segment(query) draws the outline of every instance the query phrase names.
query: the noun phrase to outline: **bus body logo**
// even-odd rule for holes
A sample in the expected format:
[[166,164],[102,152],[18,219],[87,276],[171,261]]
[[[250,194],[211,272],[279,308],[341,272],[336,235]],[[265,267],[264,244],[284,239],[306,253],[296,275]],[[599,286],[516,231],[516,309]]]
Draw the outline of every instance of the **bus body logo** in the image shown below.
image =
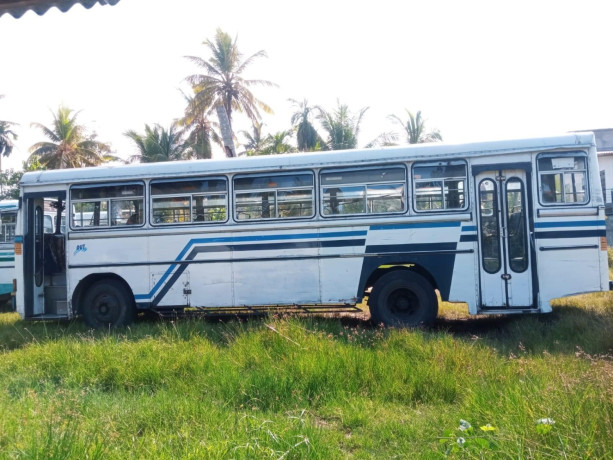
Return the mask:
[[87,248],[85,244],[80,244],[82,245],[77,245],[76,249],[75,250],[73,255],[75,255],[75,257],[78,253],[83,252],[83,253],[87,251]]

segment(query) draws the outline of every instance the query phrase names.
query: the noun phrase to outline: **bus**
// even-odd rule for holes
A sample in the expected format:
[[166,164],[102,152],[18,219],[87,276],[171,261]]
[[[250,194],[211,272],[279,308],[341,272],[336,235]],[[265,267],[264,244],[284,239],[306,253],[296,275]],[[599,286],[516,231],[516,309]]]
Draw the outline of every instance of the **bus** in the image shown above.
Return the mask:
[[[248,310],[286,306],[348,308],[367,300],[373,322],[396,326],[417,326],[435,321],[439,300],[465,303],[470,314],[550,313],[552,299],[580,293],[609,290],[604,205],[593,133],[584,133],[552,137],[459,144],[423,144],[399,147],[210,160],[201,160],[28,172],[22,178],[15,245],[18,310],[22,317],[33,319],[83,317],[91,327],[116,327],[130,323],[138,312],[152,310],[160,312],[190,308],[211,312],[220,309]],[[58,216],[65,212],[68,224],[63,232],[58,223],[50,234],[43,230],[44,202],[52,202]]]
[[14,300],[11,295],[13,291],[13,280],[15,277],[15,264],[14,243],[16,220],[18,209],[18,200],[4,200],[0,202],[0,298],[0,303],[3,304],[10,300]]

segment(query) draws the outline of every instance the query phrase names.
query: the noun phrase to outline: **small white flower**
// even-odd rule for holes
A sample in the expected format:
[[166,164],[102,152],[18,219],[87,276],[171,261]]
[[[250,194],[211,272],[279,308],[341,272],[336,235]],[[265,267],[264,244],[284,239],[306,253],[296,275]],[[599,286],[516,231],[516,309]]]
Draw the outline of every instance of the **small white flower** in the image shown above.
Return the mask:
[[552,425],[556,423],[555,422],[553,419],[549,418],[542,418],[538,420],[537,420],[536,424]]
[[468,422],[462,419],[460,419],[460,424],[458,429],[462,431],[465,431],[471,428],[471,424]]
[[461,447],[463,447],[466,441],[465,440],[463,437],[459,437],[458,439],[457,437],[457,444]]

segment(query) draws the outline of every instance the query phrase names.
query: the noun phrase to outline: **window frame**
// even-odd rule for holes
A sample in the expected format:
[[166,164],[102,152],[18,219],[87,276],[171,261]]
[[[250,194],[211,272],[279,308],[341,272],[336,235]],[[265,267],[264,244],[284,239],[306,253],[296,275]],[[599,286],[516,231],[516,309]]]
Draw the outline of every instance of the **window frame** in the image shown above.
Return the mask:
[[[224,175],[217,175],[213,176],[182,177],[178,178],[159,178],[150,180],[148,184],[148,198],[149,209],[148,216],[150,225],[157,228],[162,227],[168,227],[202,225],[226,224],[229,220],[230,209],[229,202],[229,198],[230,190],[228,177]],[[207,194],[213,195],[225,194],[225,208],[226,214],[224,220],[210,221],[195,221],[191,219],[194,200],[194,196],[208,195],[201,192],[191,193],[183,192],[168,194],[153,195],[152,188],[156,183],[165,183],[199,181],[207,181],[209,180],[222,180],[225,184],[225,192],[213,192]],[[189,195],[190,201],[188,208],[189,208],[190,221],[178,222],[154,222],[154,209],[153,202],[155,197],[173,198],[184,197]]]
[[[585,206],[590,203],[590,188],[589,165],[589,156],[587,152],[582,150],[574,151],[552,152],[543,152],[537,155],[535,160],[536,164],[537,188],[538,202],[540,206],[547,207],[560,207]],[[543,158],[559,158],[566,157],[570,158],[581,157],[585,160],[585,170],[567,169],[550,170],[549,175],[555,171],[562,174],[562,197],[565,198],[564,185],[564,172],[584,171],[585,183],[585,190],[584,192],[585,198],[583,202],[568,202],[564,201],[558,202],[547,202],[543,200],[542,189],[543,184],[542,177],[543,173],[539,167],[539,161]]]
[[[266,222],[282,222],[298,220],[306,220],[313,219],[316,214],[316,175],[314,171],[309,169],[302,170],[283,171],[279,172],[275,171],[264,173],[243,173],[232,175],[232,220],[237,224],[241,224],[255,222],[259,223]],[[278,217],[279,207],[278,192],[286,192],[300,190],[309,190],[309,186],[297,187],[277,187],[244,189],[237,189],[235,181],[246,178],[271,178],[285,176],[296,176],[298,175],[310,175],[312,179],[311,192],[311,213],[307,216]],[[238,214],[237,195],[241,194],[271,192],[274,191],[274,201],[275,217],[264,217],[249,219],[239,219]]]
[[[16,225],[17,211],[2,211],[0,214],[0,224],[2,228],[0,230],[0,243],[13,243],[15,238],[16,230]],[[11,217],[11,221],[5,221],[5,217]]]
[[[499,212],[499,185],[496,181],[489,177],[481,179],[477,185],[478,196],[477,199],[477,203],[479,214],[478,222],[479,232],[480,262],[482,270],[489,274],[496,274],[501,270],[503,261],[502,254],[502,244],[500,236],[500,218],[501,216]],[[492,197],[492,212],[491,216],[495,224],[495,236],[497,247],[496,259],[497,265],[496,270],[492,271],[487,268],[485,257],[487,255],[484,246],[483,238],[484,228],[484,217],[490,217],[490,215],[484,215],[481,208],[482,198],[481,185],[488,181],[493,184]],[[490,192],[486,190],[485,193]]]
[[[146,206],[147,188],[144,181],[133,180],[124,182],[92,183],[86,184],[74,184],[70,186],[68,196],[68,211],[67,215],[70,231],[97,231],[104,230],[104,231],[121,229],[136,228],[142,228],[146,222]],[[108,223],[106,225],[88,226],[74,226],[75,214],[73,210],[74,203],[81,203],[86,202],[92,203],[95,202],[107,202],[107,219]],[[112,208],[112,201],[127,201],[131,199],[138,199],[141,198],[143,216],[142,223],[136,224],[111,225],[111,217],[109,214]],[[118,196],[101,198],[75,199],[72,196],[73,190],[80,190],[122,186],[127,186],[134,185],[142,186],[142,195],[138,195],[131,197],[124,197]]]
[[[409,209],[408,202],[408,170],[406,164],[402,163],[390,163],[392,164],[372,165],[364,167],[356,167],[358,166],[335,168],[325,168],[320,170],[318,175],[319,183],[318,189],[319,195],[318,203],[319,205],[319,214],[322,218],[327,219],[356,217],[367,218],[378,216],[394,216],[403,215],[407,213]],[[371,213],[367,212],[369,196],[368,193],[368,186],[376,186],[390,184],[399,184],[398,180],[384,181],[373,181],[349,183],[339,185],[346,187],[363,187],[364,192],[363,197],[365,213],[351,213],[325,214],[325,206],[324,199],[325,197],[324,188],[329,188],[333,185],[324,184],[323,176],[327,174],[350,172],[379,171],[383,169],[396,169],[402,170],[403,175],[402,190],[403,195],[401,198],[403,202],[402,210],[394,212],[375,212]]]
[[[411,183],[412,197],[411,201],[414,213],[422,214],[445,213],[462,213],[467,211],[470,206],[470,178],[468,164],[467,160],[461,159],[457,160],[450,159],[446,160],[420,161],[411,163]],[[464,205],[460,208],[451,208],[443,207],[440,209],[418,209],[417,204],[417,199],[416,184],[423,182],[430,182],[442,180],[443,184],[442,189],[443,193],[442,197],[444,206],[446,202],[444,193],[445,187],[445,182],[446,178],[424,179],[415,180],[415,167],[439,165],[443,163],[447,165],[463,165],[465,170],[464,181]]]

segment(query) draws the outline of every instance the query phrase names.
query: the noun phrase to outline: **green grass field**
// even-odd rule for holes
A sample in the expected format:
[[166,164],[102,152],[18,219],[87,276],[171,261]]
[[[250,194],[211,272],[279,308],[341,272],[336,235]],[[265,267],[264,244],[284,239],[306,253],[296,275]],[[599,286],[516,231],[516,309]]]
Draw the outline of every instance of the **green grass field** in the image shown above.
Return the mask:
[[[219,322],[194,319],[140,323],[118,332],[88,331],[82,322],[58,323],[22,322],[15,313],[0,313],[0,411],[0,458],[286,458],[575,458],[613,458],[613,292],[559,300],[553,314],[542,316],[468,318],[458,306],[443,304],[437,326],[426,330],[399,330],[374,327],[363,317],[275,317]],[[459,430],[461,419],[472,424],[469,429]]]

